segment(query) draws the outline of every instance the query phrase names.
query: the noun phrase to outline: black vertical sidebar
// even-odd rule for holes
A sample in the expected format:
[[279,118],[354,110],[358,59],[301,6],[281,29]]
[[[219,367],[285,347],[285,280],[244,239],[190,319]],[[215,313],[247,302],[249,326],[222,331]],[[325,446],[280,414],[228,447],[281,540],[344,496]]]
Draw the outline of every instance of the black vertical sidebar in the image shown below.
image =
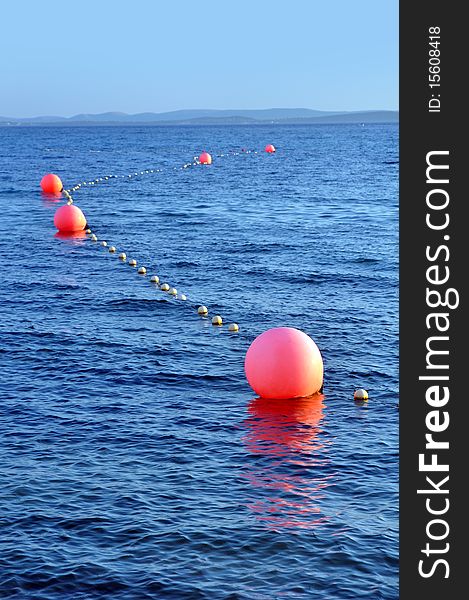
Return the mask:
[[400,2],[400,402],[400,599],[407,600],[418,598],[451,600],[467,596],[466,579],[469,569],[466,565],[468,486],[465,482],[469,457],[468,386],[464,378],[469,375],[469,315],[467,309],[467,280],[469,276],[469,230],[465,207],[469,202],[469,194],[464,185],[469,175],[469,165],[465,165],[469,145],[468,106],[464,91],[467,87],[469,48],[469,29],[462,13],[463,3],[428,0],[421,3]]

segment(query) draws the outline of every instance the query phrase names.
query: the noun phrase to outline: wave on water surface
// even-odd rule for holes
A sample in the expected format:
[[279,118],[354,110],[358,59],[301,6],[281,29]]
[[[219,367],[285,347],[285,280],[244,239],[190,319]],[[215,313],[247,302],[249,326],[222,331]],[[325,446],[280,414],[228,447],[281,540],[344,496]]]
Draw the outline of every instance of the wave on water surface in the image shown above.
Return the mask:
[[[1,487],[0,597],[22,600],[173,598],[177,600],[372,599],[394,600],[398,597],[397,268],[397,125],[381,124],[361,128],[353,125],[224,127],[82,127],[72,130],[64,127],[4,128],[0,161],[2,210],[0,251],[4,257],[0,293],[1,353],[6,382],[0,405]],[[244,357],[251,341],[265,329],[287,325],[308,332],[322,351],[325,368],[324,396],[291,402],[256,399],[244,376]],[[54,237],[53,214],[61,199],[42,198],[38,183],[45,172],[58,173],[67,188],[100,176],[120,176],[74,190],[73,198],[98,236],[149,269],[145,278],[90,239],[71,240]],[[153,272],[188,296],[187,302],[173,299],[149,282]],[[195,169],[175,170],[206,148],[213,152],[213,164]],[[368,403],[354,403],[353,391],[360,386],[370,391]],[[198,302],[209,307],[209,319],[197,316]],[[223,327],[213,327],[210,316],[223,315]],[[226,330],[230,319],[239,323],[239,334]],[[262,151],[267,142],[277,146],[275,155]],[[123,173],[140,173],[124,182]],[[162,169],[140,176],[141,170]]]

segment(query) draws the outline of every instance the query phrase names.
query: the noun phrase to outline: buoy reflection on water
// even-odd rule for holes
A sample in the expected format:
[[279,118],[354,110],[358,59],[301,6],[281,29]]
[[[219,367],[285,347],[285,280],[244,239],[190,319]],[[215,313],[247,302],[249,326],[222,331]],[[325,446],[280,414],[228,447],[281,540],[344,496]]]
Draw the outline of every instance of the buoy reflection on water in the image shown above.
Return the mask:
[[243,439],[249,458],[249,470],[243,475],[250,481],[252,496],[247,501],[247,505],[257,519],[270,529],[289,528],[315,528],[328,522],[330,517],[322,512],[321,501],[326,495],[334,475],[329,469],[328,450],[330,443],[324,436],[321,427],[325,407],[323,394],[317,394],[313,397],[291,400],[276,400],[256,398],[249,403],[248,409],[249,417],[243,422],[247,432]]

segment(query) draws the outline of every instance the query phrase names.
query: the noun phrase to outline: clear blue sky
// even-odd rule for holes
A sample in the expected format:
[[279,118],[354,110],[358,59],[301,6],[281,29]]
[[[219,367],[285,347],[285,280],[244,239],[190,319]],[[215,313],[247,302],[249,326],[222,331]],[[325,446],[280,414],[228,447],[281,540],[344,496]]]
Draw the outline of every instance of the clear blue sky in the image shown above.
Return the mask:
[[0,115],[16,117],[121,111],[131,113],[151,111],[158,112],[188,108],[245,108],[300,107],[324,110],[398,109],[398,0],[215,0],[126,0],[76,0],[5,0],[0,8]]

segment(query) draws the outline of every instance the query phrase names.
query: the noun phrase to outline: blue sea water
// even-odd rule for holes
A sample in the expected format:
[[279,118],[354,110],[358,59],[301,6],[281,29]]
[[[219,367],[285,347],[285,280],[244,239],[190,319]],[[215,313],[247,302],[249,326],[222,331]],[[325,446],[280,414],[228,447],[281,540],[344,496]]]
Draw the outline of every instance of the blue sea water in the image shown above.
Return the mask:
[[[397,342],[398,288],[398,127],[394,124],[358,125],[186,127],[0,127],[0,257],[0,348],[2,379],[0,407],[0,597],[16,599],[220,599],[233,600],[398,598],[398,346]],[[263,331],[273,326],[295,326],[312,336],[323,354],[325,369],[324,397],[288,402],[257,400],[244,378],[243,361],[250,342]],[[45,172],[57,172],[66,187],[108,175],[119,176],[72,193],[96,235],[148,268],[145,278],[92,240],[58,238],[52,221],[59,200],[42,195],[38,183]],[[200,303],[241,328],[236,335],[199,317],[193,307]],[[149,284],[153,273],[188,296],[187,303],[174,299]],[[215,155],[213,165],[179,168],[205,149]],[[352,393],[360,386],[370,390],[367,405],[355,404]],[[274,156],[262,151],[267,142],[278,147]],[[153,168],[161,172],[126,177]]]

